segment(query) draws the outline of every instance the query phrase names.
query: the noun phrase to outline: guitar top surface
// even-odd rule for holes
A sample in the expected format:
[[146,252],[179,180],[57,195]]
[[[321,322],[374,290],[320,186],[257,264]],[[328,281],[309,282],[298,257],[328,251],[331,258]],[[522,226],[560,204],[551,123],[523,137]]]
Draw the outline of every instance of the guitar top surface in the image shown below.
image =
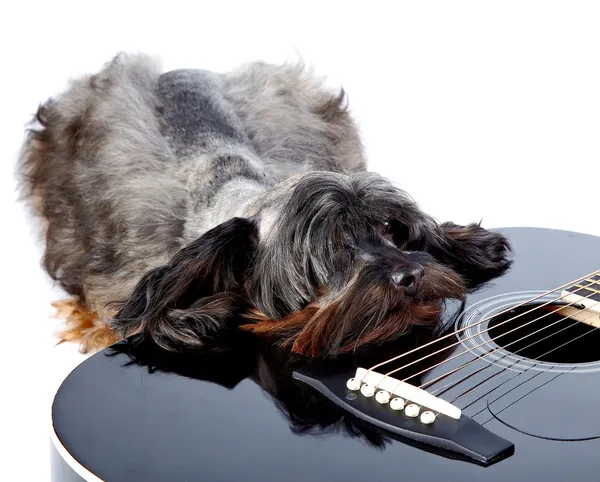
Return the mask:
[[[143,343],[122,342],[87,359],[63,381],[52,406],[53,428],[59,440],[79,464],[102,480],[149,481],[235,480],[258,481],[459,481],[600,481],[600,419],[597,408],[600,392],[600,330],[586,338],[578,325],[543,342],[552,350],[581,332],[583,341],[547,355],[520,344],[520,357],[499,349],[499,356],[482,358],[475,347],[470,355],[474,374],[453,388],[449,384],[465,377],[463,372],[431,386],[455,404],[469,420],[513,446],[513,451],[488,465],[401,434],[388,432],[353,414],[293,374],[322,370],[344,382],[359,366],[367,368],[373,360],[383,359],[428,339],[417,331],[395,346],[387,347],[372,360],[344,359],[324,366],[294,357],[246,334],[236,334],[201,353],[173,354]],[[451,330],[498,308],[554,288],[600,268],[600,238],[566,231],[531,228],[501,229],[515,247],[515,261],[510,271],[468,298],[465,306],[449,308]],[[447,358],[476,345],[473,340],[487,336],[474,328],[472,339],[448,350]],[[434,380],[447,372],[445,365],[422,375],[421,382]]]

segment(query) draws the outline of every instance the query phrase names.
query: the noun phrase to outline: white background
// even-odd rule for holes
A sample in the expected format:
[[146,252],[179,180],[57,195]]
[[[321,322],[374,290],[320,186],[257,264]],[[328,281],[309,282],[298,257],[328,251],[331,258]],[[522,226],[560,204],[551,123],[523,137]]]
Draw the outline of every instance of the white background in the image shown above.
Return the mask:
[[56,1],[4,2],[0,10],[0,124],[2,235],[0,239],[2,315],[0,426],[4,446],[0,450],[0,480],[48,480],[49,406],[58,384],[82,358],[74,345],[55,347],[50,302],[62,296],[38,266],[42,247],[34,239],[31,222],[16,201],[14,163],[27,122],[39,103],[64,88],[69,77],[97,70],[118,51],[144,51],[161,56],[165,69],[192,67],[225,70],[243,62],[259,59],[270,61],[292,60],[299,55],[334,85],[343,85],[349,94],[351,108],[361,127],[372,169],[391,177],[436,218],[463,223],[483,219],[484,226],[539,226],[573,230],[600,235],[600,217],[597,210],[600,110],[600,6],[599,2],[545,1],[337,2],[196,1],[187,3],[169,0],[155,7],[126,1],[72,2]]

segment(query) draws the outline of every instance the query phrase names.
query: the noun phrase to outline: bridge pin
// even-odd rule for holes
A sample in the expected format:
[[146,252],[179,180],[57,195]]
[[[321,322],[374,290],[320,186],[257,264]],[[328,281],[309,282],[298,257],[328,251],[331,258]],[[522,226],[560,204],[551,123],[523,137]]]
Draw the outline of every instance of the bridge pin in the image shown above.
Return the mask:
[[410,404],[406,406],[405,410],[405,414],[409,417],[413,418],[418,416],[420,411],[420,409],[419,405],[414,404]]
[[350,378],[347,382],[346,386],[347,386],[348,389],[354,391],[359,390],[361,386],[361,382],[355,378]]
[[364,384],[361,388],[361,392],[364,396],[369,397],[373,396],[375,393],[375,386],[367,384]]
[[392,399],[390,403],[390,407],[394,410],[401,410],[404,408],[405,404],[405,400],[402,398],[397,397]]
[[377,401],[381,404],[385,404],[389,402],[390,398],[390,393],[382,390],[377,392],[375,397]]
[[421,414],[420,418],[421,422],[425,424],[430,424],[434,422],[436,418],[436,414],[431,411],[425,411]]

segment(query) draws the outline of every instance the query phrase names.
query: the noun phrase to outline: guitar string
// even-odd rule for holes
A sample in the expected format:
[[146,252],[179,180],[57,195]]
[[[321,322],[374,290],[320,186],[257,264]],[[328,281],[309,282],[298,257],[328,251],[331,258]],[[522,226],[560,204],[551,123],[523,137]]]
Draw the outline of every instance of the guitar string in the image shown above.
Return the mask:
[[[433,380],[427,382],[420,387],[418,387],[422,389],[434,383],[440,379],[442,379],[451,374],[473,363],[479,359],[482,359],[498,351],[503,348],[498,348],[488,352],[484,355],[468,363],[464,364],[449,372],[438,377]],[[528,345],[515,352],[516,353],[524,349],[534,345],[548,338],[566,330],[597,315],[594,311],[592,314],[580,321],[576,321],[572,324],[539,340]],[[557,321],[523,337],[508,344],[505,347],[509,346],[542,331],[555,325],[567,319],[573,319],[571,315],[564,317]],[[594,327],[587,332],[552,349],[539,356],[540,357],[544,356],[573,342],[589,334],[597,329],[599,327]],[[488,377],[488,379],[484,380],[484,383],[481,383],[474,387],[459,395],[450,403],[454,403],[457,399],[469,392],[490,382],[490,380],[503,373],[508,367],[505,367],[502,371],[495,373],[492,377]],[[488,394],[495,390],[506,383],[528,371],[539,364],[534,364],[526,370],[512,377],[496,387],[487,393]],[[515,401],[506,407],[503,408],[499,413],[500,413],[516,403],[523,398],[547,383],[553,380],[562,374],[562,373],[556,376],[551,380],[529,392]],[[512,389],[502,395],[493,401],[492,403],[494,403],[501,398],[520,386],[530,381],[538,375],[534,375]],[[459,384],[463,381],[476,373],[480,372],[482,370],[477,370],[479,371],[474,372],[455,383],[444,391],[445,392],[450,389]],[[522,327],[532,323],[546,317],[554,313],[550,312],[546,314],[521,326]],[[598,305],[600,302],[596,302],[590,306],[584,306],[580,313],[590,309],[594,306]],[[586,286],[590,287],[600,284],[597,280],[588,280],[592,282]],[[466,408],[482,398],[486,393],[470,404],[465,407]],[[499,336],[498,338],[518,329],[519,327],[514,329]],[[582,297],[582,299],[586,299],[590,297],[595,295],[597,293],[592,293],[586,297]],[[406,378],[405,380],[407,380],[422,373],[423,372],[419,372],[419,373]],[[482,426],[490,421],[495,417],[493,417],[482,423]],[[476,416],[486,410],[484,408],[482,411],[478,412],[472,416]],[[581,287],[580,289],[572,291],[574,293],[581,290],[587,287]],[[482,344],[478,345],[479,346],[490,343],[491,340]],[[390,374],[403,368],[403,367],[398,369],[390,372]],[[578,303],[573,302],[566,305],[567,306]],[[456,355],[459,356],[467,352],[466,351]],[[515,317],[506,321],[511,321],[518,317]],[[540,308],[546,305],[541,305],[536,308]],[[556,291],[562,287],[560,287],[552,291]],[[441,363],[434,366],[434,367],[442,364],[446,362]],[[470,326],[475,326],[481,322],[478,323]],[[472,349],[467,351],[472,353]],[[423,371],[427,371],[432,368],[430,368]],[[503,359],[505,355],[499,359]],[[565,296],[563,296],[558,299],[561,299]],[[500,324],[496,325],[500,327]],[[509,311],[508,309],[504,311]],[[524,312],[521,316],[525,314]],[[564,308],[565,306],[560,307]],[[378,387],[381,382],[378,384]],[[447,347],[446,349],[451,347]],[[540,372],[540,374],[544,372]]]
[[[384,379],[398,371],[404,369],[428,358],[433,355],[449,349],[455,346],[461,345],[463,342],[474,338],[483,333],[485,333],[492,329],[492,326],[483,331],[459,341],[432,354],[421,358],[396,369],[386,373],[376,387],[376,390]],[[490,343],[491,340],[482,343],[455,355],[406,378],[399,382],[399,384],[433,369],[465,354],[470,353],[477,348]],[[497,339],[519,329],[527,326],[554,313],[550,312],[504,333],[495,338]],[[497,324],[495,328],[503,325],[518,318],[524,314],[533,312],[536,308]],[[577,304],[580,300],[577,302],[574,301],[563,306],[563,308]],[[585,297],[580,298],[585,299],[595,295],[595,292]],[[441,377],[443,378],[455,372],[449,372]],[[455,371],[462,368],[468,365],[460,365]],[[468,326],[472,327],[479,325],[480,322]],[[540,308],[545,305],[540,305]],[[580,290],[585,288],[580,288]]]
[[[481,334],[485,333],[492,329],[492,326],[476,334],[454,343],[429,355],[384,374],[387,376],[392,374],[407,367],[415,364],[432,356],[455,346],[461,345],[463,342],[474,338]],[[543,307],[563,299],[568,295],[564,295],[541,305],[535,307],[530,310],[495,325],[496,328],[515,320],[526,314],[528,314],[540,309]],[[489,342],[485,342],[472,348],[472,349],[458,354],[451,358],[437,364],[425,370],[426,371],[430,370],[465,353],[469,352]],[[547,316],[552,313],[549,313],[520,326],[521,328]],[[564,304],[562,308],[570,306],[577,305],[580,300]],[[464,330],[481,324],[481,321],[468,326],[463,329],[456,332],[457,333]],[[491,319],[498,316],[504,312],[491,316],[483,320],[484,321]],[[595,295],[595,292],[585,297],[581,297],[581,299],[586,299]],[[499,338],[519,328],[516,328],[499,336]],[[586,289],[585,287],[575,290],[570,294]],[[594,285],[600,285],[600,281],[593,281]],[[416,376],[414,375],[408,378]],[[505,311],[510,311],[510,309]]]
[[[440,353],[453,347],[462,344],[462,342],[476,337],[479,334],[476,334],[459,341],[453,344],[443,348],[431,354],[414,361],[387,373],[384,376],[375,387],[376,391],[381,384],[387,377],[396,372],[404,369],[428,358],[436,354]],[[482,343],[476,346],[461,352],[432,366],[425,369],[400,381],[395,388],[396,388],[403,382],[405,382],[411,378],[426,372],[441,365],[446,363],[467,353],[471,353],[475,349],[491,342],[491,340]],[[498,338],[517,330],[519,328],[524,327],[541,319],[553,313],[551,311],[545,315],[511,330],[497,337]],[[540,305],[539,307],[535,308],[496,325],[497,327],[514,320],[525,314],[533,312],[536,309],[546,305]],[[443,379],[455,372],[449,372],[439,377]],[[572,302],[563,306],[563,308],[578,303],[576,302]],[[454,371],[457,371],[469,364],[463,364]],[[484,333],[490,330],[492,328],[489,328],[479,333]],[[582,300],[594,295],[594,293],[586,297],[582,297]],[[581,288],[572,292],[574,293],[585,288]],[[468,326],[477,326],[481,322]],[[362,377],[361,381],[362,381],[368,372]],[[558,298],[561,299],[565,296]],[[552,301],[556,303],[556,300]],[[600,284],[596,282],[595,283]]]
[[[562,285],[516,305],[510,307],[496,314],[481,320],[475,324],[471,325],[450,333],[425,344],[391,358],[372,366],[366,371],[365,376],[370,372],[380,367],[393,362],[408,355],[426,348],[431,345],[439,342],[480,324],[520,307],[530,303],[550,294],[566,287],[571,286],[582,280],[592,277],[600,273],[600,269]],[[520,314],[506,322],[512,321],[517,318],[538,309],[563,299],[567,295],[563,295],[559,297],[537,306],[531,310]],[[453,346],[460,345],[461,341],[451,345],[427,356],[433,356]],[[575,293],[586,288],[579,288],[572,293]],[[599,284],[599,281],[593,280],[593,284]]]
[[[432,380],[418,387],[423,389],[442,379],[443,379],[464,368],[476,362],[477,360],[482,359],[502,349],[501,347],[488,352],[484,355],[475,359],[439,376]],[[392,392],[402,383],[414,377],[424,373],[451,360],[467,353],[471,353],[476,348],[492,342],[494,340],[490,340],[480,344],[475,347],[466,350],[429,368],[425,369],[402,380],[395,386]],[[553,326],[566,319],[571,319],[570,315],[569,317],[563,317],[557,321],[539,329],[506,345],[505,347],[509,346]],[[500,338],[505,335],[510,333],[553,314],[553,311],[548,313],[525,324],[517,327],[495,338],[496,339]],[[383,377],[375,387],[376,391],[383,381],[391,372]],[[583,308],[582,312],[589,309],[594,306],[600,304],[600,302],[596,302],[589,307]],[[596,313],[592,313],[591,315],[585,318],[585,320],[596,315]],[[586,299],[595,294],[595,292],[585,297],[581,299]],[[543,340],[542,339],[528,346],[530,346]],[[459,381],[454,385],[457,385],[465,379]],[[472,376],[472,374],[464,378]],[[405,367],[400,367],[399,370]],[[474,337],[469,337],[469,339]],[[569,306],[570,304],[565,305]]]
[[[504,411],[535,391],[553,381],[560,376],[561,376],[572,371],[576,367],[574,367],[566,372],[562,372],[546,382],[530,391],[499,411],[498,414]],[[569,344],[576,340],[588,335],[598,329],[598,327],[594,327],[594,328],[583,334],[549,351],[551,352]],[[492,403],[494,403],[515,389],[534,378],[540,374],[545,373],[540,371],[540,373],[520,384],[496,398]],[[472,417],[479,415],[487,409],[489,410],[489,403],[488,406],[475,414]],[[481,424],[484,425],[497,417],[492,413],[493,416]],[[516,377],[512,377],[502,384],[515,378]],[[546,356],[549,352],[548,352],[540,356]],[[531,366],[526,371],[532,368]]]
[[[598,327],[595,327],[573,339],[566,342],[539,356],[545,356],[550,353],[559,349],[569,344],[590,334],[598,329]],[[528,379],[523,382],[512,389],[506,392],[495,399],[492,403],[496,402],[498,400],[512,391],[522,385],[528,381],[533,379],[536,375]],[[572,367],[569,371],[559,373],[556,378],[564,373],[568,373],[576,367]],[[519,373],[519,375],[526,372],[538,364],[532,364],[534,365],[523,372]],[[473,417],[478,415],[486,410],[484,409],[473,415]],[[504,384],[515,378],[517,375],[502,383]],[[470,404],[465,407],[466,408],[473,404]],[[544,372],[539,372],[539,374],[546,373]]]
[[[527,373],[540,364],[534,363],[524,371],[520,372],[505,380],[501,383],[461,408],[464,411],[488,395],[489,395],[511,381]],[[539,371],[538,373],[515,386],[510,390],[497,397],[492,403],[494,403],[509,393],[542,374],[547,373],[544,371]],[[540,355],[536,360],[553,352],[574,341],[575,339],[560,345]],[[580,338],[589,334],[598,328],[594,327],[587,332],[579,337]],[[474,417],[484,412],[487,409],[485,408],[470,416]],[[465,394],[460,394],[449,403],[453,403]],[[505,376],[507,373],[503,371],[500,376]],[[487,384],[486,382],[480,386]]]
[[[516,374],[482,395],[470,403],[460,409],[463,411],[494,391],[502,386],[527,372],[539,364],[535,363],[524,371]],[[513,363],[501,371],[496,373],[484,381],[486,383],[481,383],[462,393],[457,396],[448,403],[453,403],[461,397],[470,392],[488,383],[497,375],[504,376],[506,370],[515,363]],[[598,329],[598,327],[593,327],[585,333],[554,348],[545,352],[533,360],[537,360],[583,337],[588,335]],[[540,372],[535,375],[527,379],[501,395],[495,399],[492,403],[494,403],[511,392],[545,372]],[[593,313],[581,321],[577,321],[565,328],[529,345],[523,349],[533,345],[539,342],[587,320],[597,314]],[[542,386],[548,383],[564,373],[560,373],[555,377],[521,397],[517,400],[497,413],[500,413]],[[487,409],[487,407],[470,416],[472,419],[483,412]],[[496,417],[492,417],[481,424],[484,425]],[[563,319],[572,319],[570,316]]]
[[[484,367],[474,371],[457,381],[454,381],[447,384],[434,390],[430,391],[431,394],[435,394],[439,397],[456,386],[477,374],[494,367],[491,363]],[[552,333],[539,340],[533,342],[513,352],[508,352],[501,356],[498,360],[499,361],[512,354],[517,354],[524,350],[544,341],[570,328],[580,325],[581,322],[577,321],[568,326]],[[523,360],[516,360],[498,372],[479,383],[467,391],[453,399],[450,403],[454,403],[457,399],[478,387],[488,384],[496,375],[500,374],[504,375],[503,372]]]
[[[496,375],[503,376],[507,374],[506,370],[523,360],[518,360],[509,365],[508,367],[504,367],[500,372],[497,372],[492,376],[466,391],[456,396],[450,403],[453,403],[463,396],[478,388],[482,387],[493,381]],[[487,395],[493,391],[516,377],[527,372],[538,365],[538,363],[532,363],[532,366],[510,378],[493,389],[487,392],[480,397],[464,407],[462,408],[465,409],[480,400],[483,396]],[[547,355],[580,338],[581,336],[573,339],[546,352],[531,360],[539,361],[540,358]],[[538,341],[542,341],[570,328],[580,325],[583,322],[575,321],[574,323]],[[583,335],[587,335],[597,329],[599,327],[593,327]],[[535,342],[523,348],[527,348],[537,343]],[[438,396],[442,394],[447,390],[442,391]],[[494,366],[490,365],[487,368]],[[584,318],[588,319],[589,317]]]
[[[419,387],[422,389],[449,375],[450,375],[465,367],[470,365],[480,359],[483,359],[496,352],[503,349],[501,346],[488,352],[484,355],[475,359],[429,381]],[[519,326],[495,338],[497,339],[520,328],[524,327],[530,324],[553,314],[553,312],[550,312],[529,322]],[[506,347],[546,329],[561,321],[560,319],[559,321],[555,322],[510,343],[504,346]],[[423,373],[428,370],[424,370],[407,378],[408,379]],[[429,368],[429,370],[436,367],[442,365],[445,361],[437,364]],[[599,315],[596,313],[592,313],[588,318]],[[586,311],[592,307],[585,307],[581,312]],[[600,304],[600,302],[596,302],[590,306],[594,306]],[[459,354],[460,355],[468,352],[472,352],[472,349]],[[482,344],[489,344],[493,339]],[[569,316],[562,319],[573,319]],[[482,345],[477,345],[474,349]],[[585,299],[594,294],[584,298]]]

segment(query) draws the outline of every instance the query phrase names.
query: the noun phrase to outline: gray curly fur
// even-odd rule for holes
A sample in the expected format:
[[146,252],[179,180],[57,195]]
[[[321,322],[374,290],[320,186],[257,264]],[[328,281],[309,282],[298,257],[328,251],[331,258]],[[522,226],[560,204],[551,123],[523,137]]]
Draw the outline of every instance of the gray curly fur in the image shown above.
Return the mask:
[[67,91],[42,105],[21,156],[22,192],[44,224],[45,253],[44,265],[49,274],[69,293],[81,297],[104,317],[109,303],[126,300],[141,277],[147,270],[165,263],[179,248],[232,216],[247,216],[252,201],[291,175],[321,169],[346,172],[364,169],[363,152],[355,125],[343,104],[344,96],[327,90],[301,65],[248,64],[231,73],[217,74],[201,70],[184,70],[162,73],[157,61],[147,55],[120,55],[111,61],[99,73],[74,80]]
[[[248,64],[228,74],[189,69],[162,73],[158,64],[146,55],[118,55],[98,73],[74,80],[66,91],[41,106],[23,147],[19,165],[22,191],[42,227],[45,244],[44,265],[50,276],[124,336],[141,331],[168,349],[177,344],[200,346],[203,338],[223,328],[233,315],[258,309],[259,331],[274,333],[270,321],[282,321],[280,335],[292,342],[299,352],[334,354],[364,339],[377,342],[395,337],[411,324],[433,324],[441,298],[463,296],[466,289],[493,278],[509,266],[507,240],[476,225],[440,225],[418,208],[408,195],[375,173],[367,172],[358,130],[348,111],[344,92],[330,90],[301,65]],[[374,340],[367,327],[380,336]],[[413,289],[404,284],[409,277]]]

